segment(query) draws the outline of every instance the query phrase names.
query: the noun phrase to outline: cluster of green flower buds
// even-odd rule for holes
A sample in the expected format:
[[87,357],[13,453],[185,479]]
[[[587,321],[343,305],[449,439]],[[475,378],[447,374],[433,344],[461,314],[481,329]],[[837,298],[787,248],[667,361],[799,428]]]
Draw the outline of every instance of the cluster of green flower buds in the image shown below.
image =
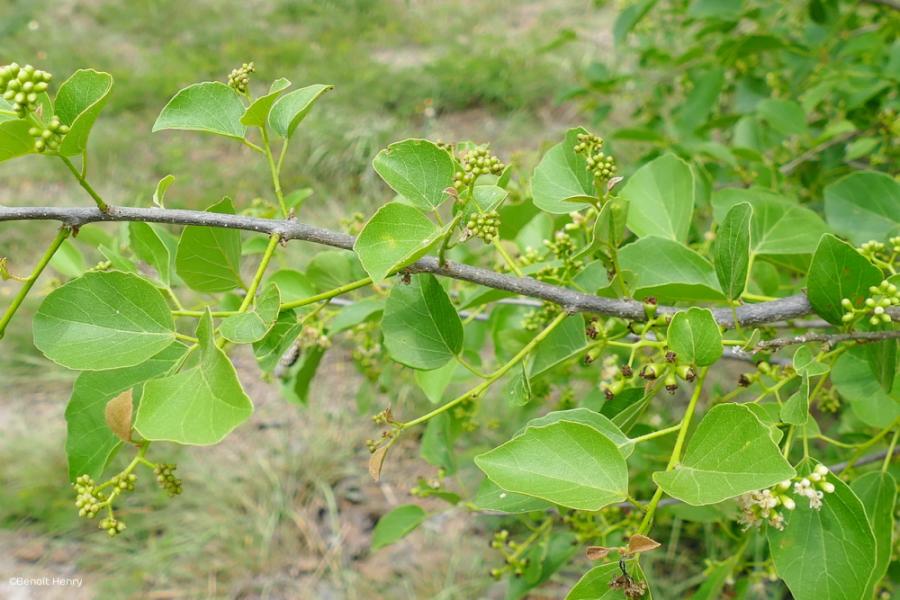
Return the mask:
[[48,150],[54,152],[58,150],[63,138],[70,130],[69,126],[62,124],[58,116],[54,115],[45,128],[33,127],[29,129],[29,133],[35,140],[34,148],[39,154]]
[[505,573],[510,572],[517,577],[521,577],[530,560],[521,557],[524,549],[515,541],[510,539],[508,530],[504,529],[495,533],[490,544],[492,548],[499,551],[503,556],[505,560],[504,567],[491,569],[490,574],[493,579],[500,579]]
[[113,486],[122,492],[127,491],[133,491],[135,488],[135,483],[137,479],[136,475],[132,473],[126,474],[128,475],[122,474],[113,477],[111,481]]
[[159,463],[154,470],[156,477],[158,483],[169,496],[175,496],[182,493],[182,482],[174,473],[177,467],[173,464]]
[[499,175],[504,170],[505,166],[498,157],[490,153],[489,149],[485,146],[481,146],[468,151],[460,157],[460,163],[463,170],[455,172],[453,186],[458,191],[473,184],[479,176],[488,174]]
[[486,244],[490,244],[499,235],[500,219],[499,211],[493,210],[486,213],[481,213],[473,214],[469,219],[466,225],[466,229],[469,236],[478,237]]
[[526,331],[537,331],[544,327],[558,314],[560,309],[558,305],[548,302],[544,302],[540,308],[531,310],[523,317],[522,326]]
[[585,155],[587,166],[595,178],[602,180],[610,180],[615,174],[617,169],[614,158],[601,151],[604,144],[604,140],[598,136],[587,133],[582,133],[577,136],[578,141],[573,149],[576,153]]
[[22,67],[15,62],[0,68],[0,90],[2,90],[3,98],[12,104],[13,109],[19,118],[25,118],[29,112],[34,112],[38,105],[39,94],[46,91],[52,76],[47,72],[36,69],[29,64]]
[[107,532],[110,537],[114,537],[123,531],[126,527],[125,523],[111,516],[101,520],[98,526]]
[[869,290],[870,296],[865,299],[862,308],[857,309],[848,297],[841,300],[841,304],[845,312],[842,318],[842,322],[849,323],[859,318],[868,316],[871,325],[878,325],[884,323],[889,323],[893,320],[886,310],[900,304],[900,293],[897,285],[885,280],[878,286],[871,286]]
[[241,67],[232,70],[228,77],[228,85],[239,93],[246,94],[249,88],[250,74],[256,71],[253,61],[248,63],[244,63]]
[[89,518],[93,518],[104,504],[106,500],[106,496],[102,491],[98,491],[93,478],[86,474],[78,477],[73,485],[76,493],[75,505],[79,510],[79,516]]
[[780,509],[791,511],[797,507],[793,494],[808,499],[810,509],[818,511],[822,506],[824,495],[834,492],[835,486],[827,480],[829,469],[820,463],[808,476],[798,476],[792,479],[783,481],[772,488],[748,493],[738,497],[738,503],[742,513],[739,519],[745,528],[758,527],[764,522],[779,530],[784,529],[784,516]]

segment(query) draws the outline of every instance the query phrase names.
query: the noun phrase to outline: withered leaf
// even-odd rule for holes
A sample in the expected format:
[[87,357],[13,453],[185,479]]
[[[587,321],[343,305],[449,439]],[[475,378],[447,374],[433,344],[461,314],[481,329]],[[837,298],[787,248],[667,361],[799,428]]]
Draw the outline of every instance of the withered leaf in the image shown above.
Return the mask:
[[605,559],[608,555],[613,549],[601,546],[588,546],[586,550],[586,557],[590,560],[600,560]]
[[653,550],[661,546],[660,543],[644,535],[636,534],[629,538],[628,546],[623,550],[623,554],[630,555]]
[[374,480],[379,482],[382,469],[389,448],[388,444],[384,446],[380,447],[373,452],[370,457],[368,467],[369,473]]
[[124,442],[131,442],[133,407],[132,390],[129,389],[108,401],[105,407],[105,421],[114,434]]

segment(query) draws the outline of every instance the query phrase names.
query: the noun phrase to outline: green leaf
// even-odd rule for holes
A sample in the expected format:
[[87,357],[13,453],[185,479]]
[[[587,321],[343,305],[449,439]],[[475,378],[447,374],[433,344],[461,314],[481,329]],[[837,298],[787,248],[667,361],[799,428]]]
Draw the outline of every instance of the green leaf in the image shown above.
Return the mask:
[[278,364],[280,359],[298,337],[303,327],[297,320],[297,316],[294,310],[287,310],[279,313],[277,320],[266,336],[261,340],[253,344],[253,350],[260,368],[266,372],[271,372]]
[[353,251],[341,250],[318,251],[307,266],[306,276],[313,284],[318,292],[328,291],[340,286],[363,278],[367,274],[358,257]]
[[804,374],[800,388],[783,404],[780,411],[781,421],[787,424],[798,426],[805,426],[809,418],[809,377]]
[[279,98],[271,108],[268,117],[270,127],[283,138],[288,138],[292,137],[297,127],[308,114],[319,97],[326,92],[333,89],[332,85],[314,84],[286,94]]
[[795,472],[769,434],[769,430],[745,405],[723,404],[714,407],[706,414],[689,440],[683,459],[674,470],[654,473],[653,480],[669,495],[692,505],[713,504],[751,491],[769,487],[794,476]]
[[63,241],[51,259],[50,266],[61,274],[70,278],[74,278],[80,276],[87,270],[86,263],[83,255],[70,238]]
[[[420,449],[420,456],[430,464],[444,469],[447,475],[451,475],[457,472],[457,462],[453,447],[455,439],[453,432],[453,421],[451,416],[446,413],[441,413],[428,421],[421,440]],[[425,373],[418,370],[417,373]]]
[[523,557],[527,564],[522,577],[509,577],[507,587],[506,600],[520,600],[528,595],[529,591],[541,585],[547,581],[566,564],[567,564],[578,551],[578,543],[574,534],[570,532],[555,532],[537,543],[532,544],[525,553]]
[[708,122],[711,112],[717,105],[725,79],[725,71],[720,67],[713,67],[689,72],[691,88],[685,100],[674,112],[675,124],[684,137],[688,137]]
[[294,377],[294,383],[292,389],[294,396],[291,400],[304,405],[308,404],[309,394],[313,380],[317,372],[322,359],[327,349],[321,346],[317,345],[307,351],[302,353],[301,364]]
[[684,243],[687,239],[695,201],[695,188],[693,172],[688,164],[672,154],[666,154],[644,165],[627,180],[619,195],[629,203],[627,227],[639,237],[656,236]]
[[371,550],[375,551],[398,541],[410,533],[422,524],[427,516],[424,510],[416,505],[409,504],[397,507],[379,519],[373,531],[371,545]]
[[748,276],[750,253],[750,223],[753,210],[749,203],[740,203],[732,206],[719,227],[713,249],[713,255],[716,274],[720,285],[727,299],[734,300],[738,299],[744,291]]
[[370,297],[356,301],[341,308],[334,318],[329,322],[328,329],[331,334],[342,332],[359,324],[365,322],[382,313],[384,306],[384,300],[378,297]]
[[273,105],[284,90],[291,86],[291,82],[284,78],[279,78],[273,82],[267,94],[256,99],[245,111],[240,120],[242,124],[249,126],[264,127],[268,121],[269,115]]
[[506,491],[486,477],[481,483],[472,502],[480,510],[514,514],[519,514],[546,510],[552,507],[551,503],[524,495]]
[[586,200],[595,198],[596,194],[593,177],[584,155],[575,153],[574,148],[578,141],[576,136],[587,132],[581,127],[568,130],[564,141],[553,146],[546,152],[534,171],[532,181],[533,203],[542,210],[554,214],[564,214],[591,206]]
[[252,402],[243,390],[231,361],[216,343],[211,316],[208,309],[199,322],[196,335],[199,340],[199,357],[195,365],[171,376],[150,380],[144,386],[142,399],[135,418],[135,430],[148,441],[168,441],[191,445],[210,445],[220,442],[235,428],[249,418],[253,411]]
[[396,192],[405,198],[416,207],[424,211],[428,211],[438,207],[448,197],[445,191],[453,185],[454,163],[449,153],[428,140],[416,139],[410,139],[391,144],[377,154],[373,161],[373,167],[380,177]]
[[449,298],[437,278],[430,274],[417,274],[408,285],[400,284],[393,287],[385,305],[382,326],[385,347],[394,360],[416,369],[429,370],[441,367],[461,351],[463,340],[462,323]]
[[247,312],[227,317],[221,322],[219,331],[225,339],[238,344],[244,344],[256,342],[263,339],[272,328],[278,316],[281,302],[280,293],[277,285],[271,284],[264,291],[257,300],[254,310]]
[[171,279],[170,268],[171,259],[169,249],[152,226],[142,222],[131,222],[129,226],[129,237],[132,249],[139,258],[155,269],[162,283],[169,287]]
[[723,355],[723,349],[721,331],[712,313],[709,309],[693,307],[686,311],[678,312],[672,319],[669,325],[667,335],[667,342],[669,346],[677,355],[677,359],[680,363],[701,366],[707,366],[716,362]]
[[893,543],[892,536],[894,529],[894,512],[897,496],[897,486],[892,474],[875,471],[864,474],[852,482],[850,486],[852,490],[863,504],[869,523],[874,534],[876,546],[876,556],[874,568],[869,581],[870,587],[875,587],[885,575],[891,560]]
[[157,184],[152,197],[152,201],[154,205],[160,208],[165,208],[164,203],[165,196],[168,189],[175,180],[174,175],[168,174],[159,180]]
[[573,315],[568,317],[545,338],[536,348],[528,375],[530,378],[534,378],[576,355],[583,351],[587,343],[585,332],[584,320],[581,315]]
[[808,343],[797,348],[792,359],[792,365],[797,372],[809,376],[814,376],[821,375],[829,371],[829,367],[816,359],[815,346]]
[[794,101],[771,98],[766,98],[757,105],[757,115],[777,132],[787,136],[792,135],[802,135],[808,133],[808,128],[806,124],[806,116],[801,105]]
[[592,427],[581,423],[560,421],[541,427],[528,427],[524,433],[489,451],[475,457],[476,464],[492,481],[505,490],[546,500],[569,508],[594,511],[613,503],[623,501],[627,494],[628,474],[625,460],[613,441]]
[[160,291],[148,281],[135,275],[113,271],[103,272],[91,272],[71,281],[50,293],[43,302],[33,318],[34,345],[51,360],[72,369],[83,370],[102,370],[134,366],[152,357],[175,341],[174,323],[168,306]]
[[637,0],[639,1],[629,5],[621,11],[616,18],[613,28],[613,34],[615,46],[621,46],[623,41],[625,41],[628,35],[634,28],[649,12],[655,5],[658,0]]
[[900,232],[900,184],[887,174],[878,172],[865,171],[852,173],[825,187],[825,213],[828,224],[839,234],[848,238],[857,246],[871,240],[884,241]]
[[835,486],[835,492],[824,495],[821,510],[811,509],[806,502],[798,500],[796,510],[783,512],[786,521],[783,532],[769,526],[767,533],[770,551],[779,577],[783,580],[796,600],[835,600],[868,598],[871,594],[869,579],[874,569],[876,554],[875,539],[868,523],[863,505],[846,484],[830,473],[826,480]]
[[530,402],[533,396],[531,381],[524,363],[520,363],[518,368],[513,371],[506,383],[503,392],[509,406],[514,407],[524,406]]
[[183,356],[186,349],[181,343],[175,342],[144,362],[131,367],[98,372],[82,372],[76,380],[66,410],[67,431],[66,450],[68,458],[69,476],[72,480],[85,473],[98,480],[109,461],[122,442],[107,426],[104,413],[107,402],[129,389],[135,388],[134,402],[139,403],[141,387],[135,387],[147,380],[165,374]]
[[[618,562],[613,562],[596,566],[587,571],[566,596],[564,600],[621,600],[625,597],[622,591],[610,587],[610,582],[622,574]],[[646,578],[637,560],[631,559],[624,562],[630,576],[637,581],[646,581]],[[653,600],[648,593],[647,600]]]
[[843,353],[833,365],[830,376],[832,383],[842,398],[848,402],[853,413],[863,423],[872,427],[883,428],[890,426],[896,418],[900,417],[900,379],[895,379],[892,389],[890,393],[884,391],[866,359],[864,347],[857,347]]
[[893,387],[898,367],[897,361],[899,340],[893,339],[883,340],[883,341],[865,344],[864,348],[866,359],[876,379],[880,384],[884,391],[890,392]]
[[22,120],[9,120],[0,123],[0,162],[35,152],[34,145],[35,139],[28,133],[32,126],[28,121]]
[[599,413],[584,407],[551,412],[541,417],[530,420],[522,430],[515,435],[521,435],[526,428],[543,426],[562,421],[580,423],[592,427],[613,442],[627,460],[634,450],[634,443],[623,433],[621,429],[608,418]]
[[106,103],[113,84],[113,78],[109,73],[99,72],[92,69],[80,69],[61,84],[55,99],[55,113],[62,123],[69,126],[70,130],[64,137],[58,152],[65,156],[78,155],[86,150],[89,134],[95,122]]
[[486,185],[480,184],[473,187],[473,205],[481,212],[488,212],[497,209],[507,197],[510,193],[505,189],[495,185]]
[[[282,269],[271,274],[267,279],[267,283],[277,285],[281,293],[283,302],[291,302],[307,298],[316,294],[318,290],[306,275],[298,271],[287,269]],[[338,285],[346,282],[341,281]]]
[[390,274],[415,261],[426,253],[431,246],[443,234],[443,230],[436,225],[416,208],[393,201],[381,207],[366,224],[354,243],[354,249],[364,269],[374,281],[381,281]]
[[629,271],[635,274],[634,297],[640,299],[653,295],[662,301],[695,300],[721,300],[722,296],[713,266],[700,255],[682,244],[673,240],[650,236],[638,240],[623,247],[619,253],[619,263],[622,270]]
[[247,128],[240,122],[245,110],[238,93],[230,87],[220,82],[204,82],[189,86],[179,91],[163,109],[152,128],[153,132],[175,129],[206,132],[239,139],[244,139]]
[[433,404],[437,404],[442,401],[445,390],[453,380],[457,373],[462,367],[455,361],[449,361],[443,366],[436,369],[426,371],[418,370],[414,371],[414,378],[416,383],[423,392],[428,400]]
[[618,249],[624,239],[626,223],[628,212],[628,203],[620,197],[611,197],[603,205],[594,224],[590,243],[577,253],[577,257],[588,256],[592,255],[598,250],[605,246]]
[[[241,246],[240,232],[234,229],[198,226],[186,226],[183,231],[177,247],[175,264],[177,273],[190,288],[203,292],[220,292],[227,291],[243,286],[240,274]],[[209,212],[224,214],[235,214],[234,205],[228,197],[208,208]]]
[[830,234],[825,234],[822,238],[812,259],[807,278],[807,293],[810,303],[817,314],[830,323],[837,325],[843,324],[841,318],[845,311],[841,305],[842,299],[847,298],[859,309],[869,293],[868,288],[881,282],[882,278],[881,271],[874,266],[850,245]]
[[798,204],[792,200],[761,189],[739,189],[727,188],[715,192],[712,198],[715,220],[722,223],[729,210],[736,204],[749,203],[753,210],[750,222],[751,253],[758,255],[799,254],[812,254],[822,235],[828,231],[827,226],[815,212]]

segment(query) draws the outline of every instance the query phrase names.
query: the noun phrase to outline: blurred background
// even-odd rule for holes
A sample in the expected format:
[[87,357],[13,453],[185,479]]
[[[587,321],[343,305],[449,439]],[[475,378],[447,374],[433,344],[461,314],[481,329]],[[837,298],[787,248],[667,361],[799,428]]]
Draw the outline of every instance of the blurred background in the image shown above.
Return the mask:
[[[77,68],[92,67],[115,76],[113,93],[92,134],[90,180],[109,203],[149,207],[156,181],[171,173],[176,179],[165,200],[168,207],[203,209],[229,194],[244,209],[271,195],[268,170],[248,149],[223,138],[182,132],[149,133],[159,111],[176,91],[196,81],[225,80],[230,69],[253,60],[256,92],[280,76],[300,87],[315,83],[334,84],[301,125],[282,171],[285,191],[311,189],[300,218],[307,222],[338,229],[356,212],[367,215],[392,196],[370,167],[373,156],[390,142],[410,137],[487,143],[525,182],[542,152],[572,126],[585,125],[605,137],[625,176],[653,155],[669,150],[690,158],[700,176],[699,209],[716,186],[763,184],[820,209],[822,186],[855,168],[896,169],[900,70],[897,14],[871,2],[840,9],[840,1],[690,0],[659,1],[505,0],[6,0],[0,1],[0,63],[31,63],[54,74],[56,86]],[[352,363],[352,347],[343,341],[326,354],[305,406],[285,402],[278,386],[261,379],[250,352],[234,354],[241,380],[258,408],[251,421],[214,448],[166,448],[164,460],[178,463],[186,492],[172,502],[140,485],[127,511],[128,533],[109,541],[77,517],[67,480],[64,412],[75,374],[50,363],[32,347],[30,317],[45,292],[103,258],[81,240],[63,247],[6,334],[0,353],[0,598],[391,598],[503,598],[506,589],[487,575],[498,559],[486,544],[497,522],[469,514],[463,506],[443,511],[401,542],[373,554],[368,550],[373,525],[384,512],[407,501],[417,477],[434,477],[435,470],[418,456],[418,440],[404,439],[393,452],[380,484],[367,473],[371,409],[421,393],[408,382],[375,399]],[[59,162],[30,157],[0,164],[0,203],[10,205],[91,204]],[[674,582],[661,596],[679,598],[704,579],[702,556],[716,556],[710,516],[683,513],[707,548],[672,552],[654,576]],[[15,273],[26,273],[56,228],[47,222],[0,223],[0,252]],[[84,577],[84,588],[40,589],[8,586],[7,576]],[[576,560],[529,598],[560,598],[587,567]],[[296,242],[278,256],[282,265],[302,269],[318,249]],[[19,284],[0,281],[0,307],[6,305]],[[422,506],[445,509],[437,500]]]

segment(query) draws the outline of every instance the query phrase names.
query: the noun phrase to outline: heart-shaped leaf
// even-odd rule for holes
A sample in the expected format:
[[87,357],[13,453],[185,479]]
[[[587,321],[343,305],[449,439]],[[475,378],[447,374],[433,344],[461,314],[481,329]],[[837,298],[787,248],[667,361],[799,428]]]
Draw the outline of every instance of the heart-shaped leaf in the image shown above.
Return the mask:
[[381,207],[366,224],[354,243],[354,249],[364,269],[374,281],[379,281],[423,256],[440,237],[444,231],[416,208],[397,202],[392,202]]
[[826,234],[822,238],[814,254],[807,278],[807,295],[813,308],[820,317],[835,325],[842,325],[842,317],[845,312],[841,304],[844,298],[849,299],[855,307],[860,308],[868,294],[868,287],[879,285],[882,279],[881,271],[872,264],[850,245],[830,234]]
[[656,236],[683,243],[687,241],[695,200],[694,176],[690,166],[679,158],[671,154],[666,154],[644,165],[627,180],[619,195],[629,203],[627,219],[627,227],[639,237]]
[[263,339],[272,328],[278,316],[281,302],[279,288],[272,283],[258,298],[254,310],[247,312],[227,317],[221,322],[219,331],[224,338],[234,343],[243,344],[256,342]]
[[373,161],[373,167],[379,175],[392,189],[424,212],[439,207],[447,197],[446,189],[452,187],[455,168],[453,159],[446,150],[427,140],[419,139],[408,139],[391,145],[378,153]]
[[242,389],[233,365],[227,356],[217,345],[213,333],[212,317],[207,309],[197,328],[199,358],[195,365],[170,376],[150,380],[144,386],[142,399],[135,419],[135,430],[147,440],[173,442],[192,445],[210,445],[220,442],[236,427],[248,419],[253,411],[252,402]]
[[110,74],[89,69],[80,69],[60,85],[54,104],[55,113],[63,124],[68,125],[70,129],[63,139],[58,152],[64,156],[79,155],[86,150],[89,134],[107,100],[113,84],[113,79]]
[[37,348],[53,361],[72,369],[83,370],[102,370],[133,366],[145,361],[171,344],[175,339],[174,324],[168,304],[160,291],[148,281],[135,275],[114,271],[104,272],[90,272],[51,292],[41,305],[33,320],[34,341]]
[[578,141],[578,135],[587,133],[585,129],[579,127],[567,131],[564,141],[551,147],[545,154],[535,169],[532,180],[532,189],[534,205],[544,211],[555,214],[565,214],[591,205],[587,200],[596,197],[593,175],[587,165],[585,155],[574,152],[574,148]]
[[613,503],[623,501],[627,495],[628,473],[624,457],[614,443],[601,432],[586,424],[567,421],[560,421],[540,427],[528,427],[524,433],[489,451],[475,457],[476,464],[493,481],[503,489],[552,502],[568,508],[593,511]]
[[220,82],[204,82],[189,86],[179,91],[163,109],[152,128],[153,132],[174,129],[206,132],[239,139],[244,139],[247,128],[240,122],[245,110],[237,91]]
[[268,116],[269,125],[275,132],[283,138],[288,138],[292,137],[297,127],[308,114],[319,97],[326,92],[333,89],[333,85],[314,84],[283,95],[273,104]]
[[721,332],[712,312],[708,309],[694,307],[677,313],[672,319],[669,325],[667,335],[667,342],[669,346],[677,355],[677,359],[680,363],[701,366],[707,366],[716,362],[723,355],[723,349]]
[[[197,226],[187,226],[183,231],[177,247],[175,263],[177,273],[190,288],[203,292],[218,292],[229,291],[243,285],[240,273],[241,249],[240,231],[234,229]],[[235,210],[231,199],[226,197],[222,201],[206,209],[210,212],[225,214],[234,214]]]
[[755,490],[766,488],[795,476],[795,471],[782,455],[767,429],[746,405],[722,404],[712,408],[702,420],[688,442],[684,457],[674,470],[654,473],[653,480],[669,495],[692,505],[712,504]]
[[462,350],[463,330],[461,321],[449,298],[438,280],[431,274],[415,275],[408,285],[400,284],[393,287],[385,305],[382,325],[385,347],[393,359],[413,368],[425,370],[436,369],[444,365]]

